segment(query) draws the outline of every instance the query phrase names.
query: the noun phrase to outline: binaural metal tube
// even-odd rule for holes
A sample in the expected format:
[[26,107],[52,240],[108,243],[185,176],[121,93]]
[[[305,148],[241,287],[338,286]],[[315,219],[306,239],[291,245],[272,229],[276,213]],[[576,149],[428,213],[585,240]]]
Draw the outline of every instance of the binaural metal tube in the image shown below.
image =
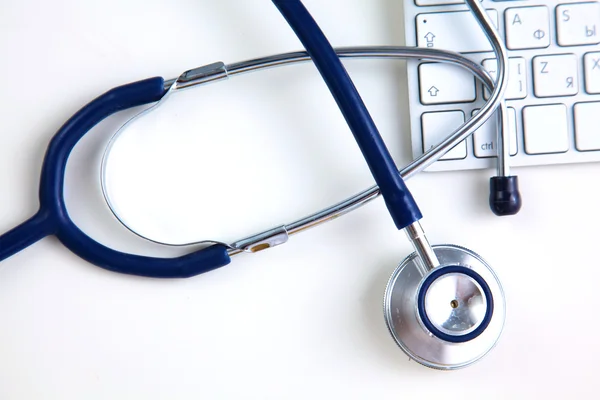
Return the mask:
[[[142,111],[119,129],[111,139],[103,157],[102,182],[104,195],[109,207],[117,219],[126,227],[139,236],[143,237],[123,221],[114,210],[111,201],[104,188],[106,184],[106,178],[104,174],[104,166],[110,150],[111,144],[115,142],[126,126],[136,119],[155,109],[174,92],[208,83],[224,80],[232,76],[253,72],[275,67],[311,61],[309,55],[303,51],[299,51],[270,56],[226,65],[221,62],[214,63],[184,72],[179,78],[169,80],[164,82],[165,95],[161,101],[150,108]],[[467,70],[483,83],[490,92],[494,89],[494,81],[482,66],[457,53],[443,50],[396,46],[368,46],[366,47],[355,47],[339,48],[335,51],[341,58],[376,59],[415,59],[455,64]],[[339,203],[287,225],[283,225],[289,235],[294,234],[336,218],[358,208],[379,196],[378,186],[374,186]],[[174,245],[183,246],[218,243],[229,247],[229,254],[234,255],[248,250],[237,245],[243,243],[247,246],[262,243],[266,240],[280,241],[277,237],[270,238],[267,234],[273,230],[268,230],[237,241],[233,245],[213,240],[204,240],[196,242]],[[487,117],[483,113],[479,113],[461,127],[479,121],[477,126],[483,123]],[[147,238],[146,239],[158,244],[172,245]],[[457,132],[462,132],[460,127]]]
[[[492,92],[494,88],[494,82],[487,72],[478,64],[457,53],[442,50],[395,46],[372,46],[368,47],[352,47],[335,49],[340,58],[355,58],[396,59],[409,58],[442,62],[455,64],[469,71]],[[380,195],[378,186],[373,186],[339,203],[306,217],[286,225],[285,228],[290,236],[341,216],[362,206],[378,197]],[[272,56],[226,65],[227,77],[274,67],[310,61],[310,58],[306,52],[294,52]],[[455,131],[462,134],[464,128],[470,127],[469,131],[473,131],[486,121],[483,110]],[[236,247],[232,247],[228,254],[235,255],[244,251]],[[413,175],[407,174],[406,168],[400,172],[405,180]],[[426,154],[431,154],[435,157],[435,147]],[[244,239],[259,238],[260,234]],[[489,113],[493,112],[495,108],[491,107]],[[165,83],[171,85],[172,81]],[[500,113],[505,114],[501,108]]]
[[498,119],[497,142],[497,177],[506,177],[510,176],[510,168],[508,160],[509,160],[510,154],[508,131],[509,131],[508,122],[507,118],[508,118],[507,112],[499,114]]
[[[298,51],[264,57],[228,64],[218,62],[186,71],[180,77],[166,80],[164,84],[166,91],[176,84],[175,90],[180,90],[231,77],[278,67],[312,61],[310,57],[306,51]],[[353,46],[349,47],[334,48],[337,54],[341,59],[350,59],[355,58],[366,59],[417,59],[442,62],[454,63],[468,70],[481,79],[491,92],[494,86],[494,82],[486,71],[480,65],[457,53],[445,50],[400,46]],[[474,71],[483,71],[482,75]]]
[[[479,112],[449,135],[446,139],[410,163],[399,172],[403,179],[408,179],[420,172],[436,161],[460,142],[469,136],[489,119],[495,111],[499,109],[501,121],[506,122],[506,109],[502,99],[507,84],[506,67],[508,58],[501,41],[484,9],[477,0],[465,0],[490,43],[497,59],[497,81],[496,85],[487,72],[479,65],[457,53],[435,49],[393,46],[355,47],[335,49],[340,58],[389,58],[396,59],[407,58],[452,63],[468,70],[487,87],[492,94]],[[307,52],[293,52],[226,65],[217,63],[187,71],[178,78],[165,82],[165,92],[171,92],[210,82],[222,80],[232,76],[279,66],[310,61]],[[341,216],[377,198],[381,193],[376,185],[325,209],[283,226],[289,236]],[[263,232],[236,242],[243,242],[250,246],[256,243],[272,239]],[[230,256],[241,253],[244,249],[228,244]],[[508,137],[507,124],[503,123],[501,128],[504,132],[502,136],[503,141]],[[185,244],[181,246],[203,243],[222,243],[209,240]],[[509,158],[500,156],[500,163],[506,171],[507,167],[503,161]],[[503,155],[507,152],[505,144]]]

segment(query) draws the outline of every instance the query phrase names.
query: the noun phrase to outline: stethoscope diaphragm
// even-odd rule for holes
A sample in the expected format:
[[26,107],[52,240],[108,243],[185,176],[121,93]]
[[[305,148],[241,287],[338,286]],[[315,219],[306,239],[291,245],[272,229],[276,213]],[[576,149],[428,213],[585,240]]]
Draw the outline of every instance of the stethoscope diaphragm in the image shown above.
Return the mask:
[[384,311],[386,323],[391,334],[401,349],[414,360],[428,367],[439,369],[458,369],[469,365],[478,360],[494,347],[503,329],[505,317],[505,305],[504,294],[499,280],[485,260],[470,250],[454,245],[432,246],[441,266],[429,271],[424,269],[415,253],[411,254],[396,268],[387,285],[384,301]]

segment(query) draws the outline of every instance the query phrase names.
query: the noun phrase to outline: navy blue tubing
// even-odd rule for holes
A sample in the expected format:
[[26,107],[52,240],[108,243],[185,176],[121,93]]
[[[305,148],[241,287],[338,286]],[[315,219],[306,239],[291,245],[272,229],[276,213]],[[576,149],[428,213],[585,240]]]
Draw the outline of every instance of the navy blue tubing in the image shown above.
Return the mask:
[[135,255],[113,250],[93,240],[78,228],[69,217],[63,197],[65,171],[68,158],[72,150],[81,138],[95,125],[115,112],[158,101],[164,94],[164,78],[156,77],[114,88],[91,102],[74,115],[54,136],[49,146],[44,160],[40,184],[40,209],[32,218],[0,237],[0,262],[49,235],[54,235],[71,251],[86,261],[111,271],[134,275],[159,278],[184,278],[194,276],[228,264],[230,260],[225,245],[214,245],[177,258],[158,258]]
[[272,0],[292,28],[306,49],[329,88],[354,136],[386,203],[388,209],[398,229],[402,229],[421,219],[422,214],[400,175],[396,166],[366,107],[353,83],[334,50],[317,24],[303,5],[300,0]]

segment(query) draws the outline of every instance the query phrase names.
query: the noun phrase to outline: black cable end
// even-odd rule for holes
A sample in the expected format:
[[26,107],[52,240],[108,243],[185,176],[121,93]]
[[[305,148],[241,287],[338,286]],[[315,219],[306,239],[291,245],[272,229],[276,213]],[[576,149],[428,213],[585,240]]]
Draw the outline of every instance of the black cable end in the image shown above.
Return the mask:
[[499,176],[490,178],[490,195],[489,202],[491,210],[495,215],[500,216],[514,215],[518,213],[522,205],[521,198],[518,188],[518,177],[516,176],[500,177]]

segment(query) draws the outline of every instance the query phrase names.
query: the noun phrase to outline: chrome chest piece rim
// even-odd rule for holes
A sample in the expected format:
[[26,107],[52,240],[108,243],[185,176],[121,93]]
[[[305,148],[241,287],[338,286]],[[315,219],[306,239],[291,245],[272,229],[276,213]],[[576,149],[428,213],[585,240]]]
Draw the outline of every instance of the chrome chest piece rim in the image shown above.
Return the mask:
[[389,331],[398,345],[408,356],[421,364],[431,368],[449,370],[465,367],[479,360],[495,346],[503,329],[505,317],[505,300],[501,284],[489,265],[477,254],[467,249],[453,245],[432,246],[442,266],[425,273],[416,254],[411,254],[396,268],[387,285],[384,300],[384,315]]

